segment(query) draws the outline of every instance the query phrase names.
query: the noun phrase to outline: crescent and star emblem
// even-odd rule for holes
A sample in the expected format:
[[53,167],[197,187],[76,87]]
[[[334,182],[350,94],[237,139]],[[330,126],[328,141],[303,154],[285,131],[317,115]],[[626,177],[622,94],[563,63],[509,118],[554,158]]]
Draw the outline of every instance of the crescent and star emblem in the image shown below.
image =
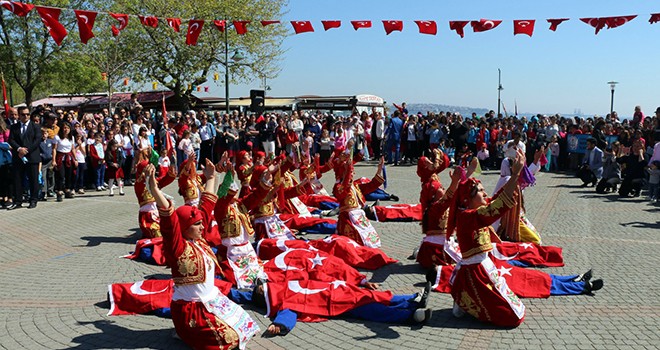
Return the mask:
[[130,290],[133,294],[140,295],[149,295],[161,293],[166,291],[169,287],[167,287],[164,289],[160,291],[156,291],[152,292],[142,289],[142,284],[143,286],[144,281],[138,281],[140,282],[136,282],[131,285]]
[[289,281],[288,283],[288,287],[292,292],[307,295],[317,294],[327,290],[327,288],[319,289],[312,289],[304,288],[301,286],[299,281]]

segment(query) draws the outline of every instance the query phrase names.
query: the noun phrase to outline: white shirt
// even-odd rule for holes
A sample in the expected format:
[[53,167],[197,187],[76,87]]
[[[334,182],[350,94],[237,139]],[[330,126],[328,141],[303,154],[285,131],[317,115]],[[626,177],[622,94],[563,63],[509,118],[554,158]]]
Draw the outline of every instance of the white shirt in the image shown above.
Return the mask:
[[58,135],[56,135],[54,139],[54,143],[58,146],[56,146],[56,151],[62,153],[69,153],[72,151],[74,144],[71,140],[67,139],[60,139]]
[[376,121],[376,136],[379,140],[380,139],[384,138],[385,128],[385,124],[383,119],[382,118]]

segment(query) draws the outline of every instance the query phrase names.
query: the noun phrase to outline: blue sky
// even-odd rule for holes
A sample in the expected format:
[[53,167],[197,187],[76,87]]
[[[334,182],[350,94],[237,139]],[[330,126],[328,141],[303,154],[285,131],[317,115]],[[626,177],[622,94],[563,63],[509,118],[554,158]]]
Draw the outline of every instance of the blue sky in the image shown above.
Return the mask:
[[[516,100],[520,112],[557,113],[571,114],[576,108],[588,115],[609,113],[610,89],[607,81],[614,80],[620,82],[615,91],[615,109],[623,116],[631,115],[635,105],[641,105],[646,114],[651,114],[660,103],[657,84],[654,77],[660,77],[660,23],[649,25],[649,13],[660,13],[660,3],[653,1],[614,1],[610,0],[556,1],[414,1],[372,0],[352,1],[344,0],[326,1],[290,0],[284,19],[286,27],[291,28],[288,20],[311,20],[316,32],[289,36],[282,44],[286,51],[279,76],[269,81],[271,96],[286,96],[307,94],[328,95],[369,93],[381,96],[389,102],[421,102],[497,109],[497,68],[502,69],[502,99],[508,110],[512,110]],[[473,33],[468,24],[463,40],[449,28],[449,20],[477,20],[481,18],[504,20],[501,25],[489,32]],[[579,17],[600,17],[639,14],[636,19],[618,28],[604,29],[596,36],[593,28],[580,21]],[[522,35],[513,36],[513,19],[537,19],[533,38]],[[419,34],[414,20],[435,20],[438,24],[438,34],[434,36]],[[404,20],[404,31],[385,35],[381,20]],[[251,85],[231,85],[231,96],[248,96],[250,89],[262,84],[256,79]],[[373,28],[354,31],[349,20],[372,20]],[[321,20],[342,19],[342,28],[323,31]],[[572,19],[561,24],[556,32],[548,31],[547,18],[566,18]],[[223,93],[222,87],[212,85],[212,94]]]

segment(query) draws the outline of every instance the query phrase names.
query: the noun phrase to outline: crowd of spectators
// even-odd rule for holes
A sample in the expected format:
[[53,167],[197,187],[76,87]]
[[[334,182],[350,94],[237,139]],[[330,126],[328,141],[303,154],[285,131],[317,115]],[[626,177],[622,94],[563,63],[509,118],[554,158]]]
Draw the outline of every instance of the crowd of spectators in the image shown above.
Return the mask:
[[[144,110],[133,95],[130,102],[115,108],[114,113],[105,108],[99,113],[81,113],[39,106],[31,110],[26,107],[10,110],[0,121],[0,206],[14,210],[26,199],[30,201],[30,207],[36,207],[35,200],[72,198],[88,190],[109,191],[112,196],[116,186],[123,195],[123,184],[133,184],[135,159],[138,153],[155,154],[164,163],[180,164],[189,157],[195,157],[202,165],[205,158],[216,162],[224,151],[235,160],[240,150],[262,151],[270,158],[285,152],[301,158],[319,154],[322,165],[328,160],[336,149],[343,149],[353,139],[353,152],[362,153],[364,160],[376,160],[383,156],[388,163],[396,166],[416,163],[419,157],[440,147],[455,164],[467,164],[476,156],[483,170],[498,170],[505,155],[505,143],[516,137],[526,146],[527,159],[532,159],[537,149],[544,148],[544,170],[553,172],[576,171],[585,184],[595,186],[598,192],[615,191],[620,184],[619,194],[623,196],[639,196],[644,185],[649,184],[649,196],[658,199],[658,169],[660,165],[659,106],[653,117],[646,117],[640,107],[636,107],[632,120],[620,119],[616,112],[603,117],[579,118],[556,115],[512,116],[495,115],[493,111],[481,116],[474,113],[467,118],[457,113],[445,112],[410,113],[404,103],[400,106],[395,104],[391,116],[375,109],[345,116],[314,111],[269,112],[261,115],[233,111],[229,114],[202,110],[170,113],[164,119],[158,111]],[[38,146],[27,145],[24,131],[30,123],[39,127]],[[571,135],[589,135],[586,150],[578,151],[571,147]],[[172,156],[167,156],[171,144]]]

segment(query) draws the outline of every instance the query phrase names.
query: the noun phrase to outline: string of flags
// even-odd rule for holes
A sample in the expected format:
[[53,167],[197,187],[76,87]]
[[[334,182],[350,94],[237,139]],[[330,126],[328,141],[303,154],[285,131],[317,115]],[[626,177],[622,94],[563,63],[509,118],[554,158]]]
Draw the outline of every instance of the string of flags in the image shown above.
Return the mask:
[[[112,34],[117,37],[129,24],[130,17],[137,17],[142,26],[156,28],[162,23],[177,33],[181,32],[182,18],[159,18],[155,16],[149,16],[99,12],[84,10],[73,10],[76,17],[81,42],[85,44],[94,37],[93,28],[98,14],[106,14],[116,21],[111,25]],[[14,1],[0,1],[0,5],[7,10],[20,17],[25,17],[35,8],[42,21],[56,44],[60,45],[68,33],[65,27],[60,23],[59,19],[62,10],[70,10],[65,8],[42,6]],[[232,26],[238,35],[245,35],[249,30],[248,26],[260,25],[261,27],[282,24],[280,20],[263,20],[259,21],[237,20],[232,21],[218,20],[190,19],[187,24],[186,35],[186,44],[193,46],[197,44],[199,36],[206,23],[210,23],[214,28],[222,32]],[[465,34],[465,28],[469,24],[474,33],[485,32],[496,28],[504,21],[491,19],[482,19],[467,21],[449,21],[449,28],[462,38]],[[638,15],[580,18],[579,20],[594,28],[597,35],[604,28],[610,29],[619,27],[635,19]],[[535,29],[536,19],[513,20],[513,34],[532,36]],[[431,20],[414,20],[420,34],[433,35],[438,34],[438,22]],[[307,20],[289,21],[296,35],[315,31],[312,22]],[[404,30],[404,20],[382,20],[382,25],[386,35]],[[367,29],[372,28],[373,24],[372,20],[350,20],[350,24],[354,30]],[[339,28],[343,25],[341,20],[321,20],[323,31]],[[546,20],[550,31],[556,31],[561,23],[570,20],[569,18],[555,18]],[[660,22],[660,13],[650,14],[649,24]]]

